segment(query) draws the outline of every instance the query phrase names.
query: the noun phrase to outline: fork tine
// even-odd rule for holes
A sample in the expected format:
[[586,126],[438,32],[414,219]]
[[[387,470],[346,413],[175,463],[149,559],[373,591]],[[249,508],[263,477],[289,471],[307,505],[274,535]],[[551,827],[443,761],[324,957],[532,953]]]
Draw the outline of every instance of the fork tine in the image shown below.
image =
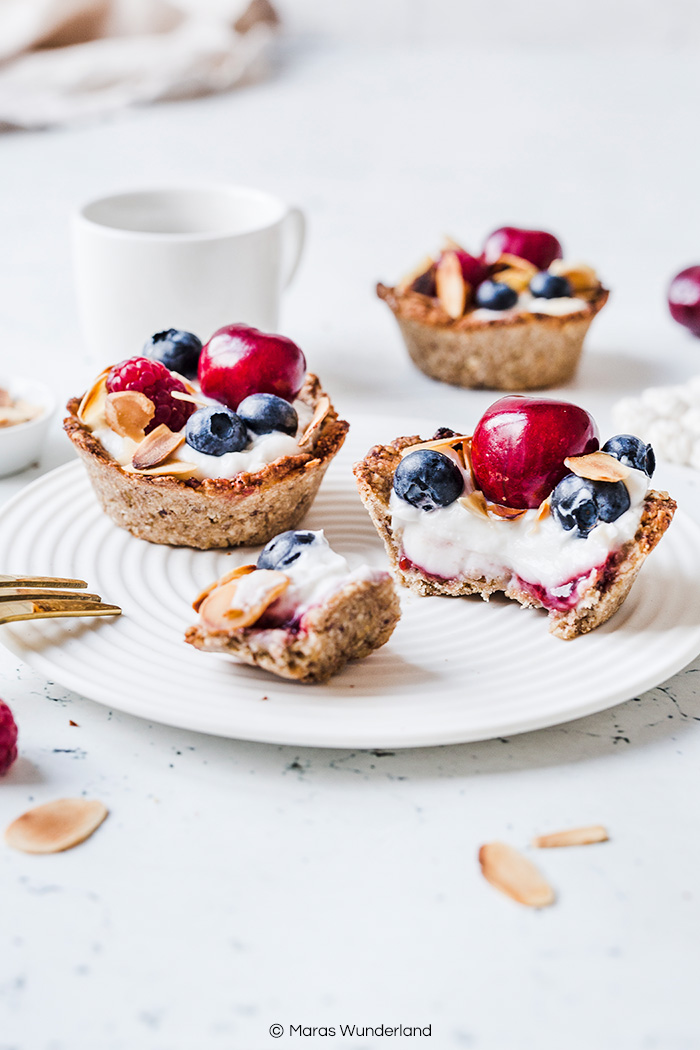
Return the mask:
[[99,602],[80,600],[77,596],[69,599],[61,599],[49,598],[41,600],[29,600],[4,603],[0,608],[0,625],[15,621],[45,618],[116,615],[120,615],[122,610],[118,606],[109,605]]
[[69,591],[54,590],[31,587],[7,587],[0,590],[0,606],[4,603],[22,600],[58,599],[63,598],[73,600],[100,602],[100,595],[84,592],[79,594]]
[[0,575],[0,588],[23,586],[41,587],[80,588],[85,588],[88,586],[87,582],[79,579],[46,577],[42,576]]

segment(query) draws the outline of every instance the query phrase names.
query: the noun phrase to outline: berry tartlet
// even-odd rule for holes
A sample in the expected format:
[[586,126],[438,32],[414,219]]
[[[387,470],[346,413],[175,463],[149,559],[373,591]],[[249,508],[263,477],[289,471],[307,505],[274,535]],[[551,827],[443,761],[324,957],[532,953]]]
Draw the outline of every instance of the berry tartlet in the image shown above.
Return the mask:
[[492,404],[469,437],[443,428],[429,442],[415,436],[399,438],[389,445],[376,446],[354,467],[360,494],[387,549],[395,575],[402,584],[421,595],[480,595],[486,600],[498,590],[523,605],[547,610],[552,634],[567,640],[592,630],[608,620],[624,601],[644,561],[670,524],[677,504],[666,493],[650,490],[649,482],[655,466],[653,450],[636,436],[615,435],[600,448],[595,423],[586,411],[567,402],[510,395]]
[[173,330],[155,335],[144,348],[144,356],[130,358],[104,371],[84,396],[70,401],[64,426],[86,468],[102,507],[117,525],[150,542],[203,549],[262,544],[278,533],[298,526],[310,507],[329,464],[344,442],[349,424],[339,419],[316,376],[307,373],[303,352],[289,339],[233,324],[217,331],[205,346],[192,334]]
[[565,383],[574,376],[582,350],[584,338],[593,319],[606,302],[609,294],[590,265],[564,262],[560,242],[548,232],[505,227],[489,235],[479,256],[473,256],[451,240],[435,260],[429,257],[394,287],[378,284],[376,293],[392,309],[413,362],[428,376],[461,387],[512,390],[544,388]]
[[196,600],[193,606],[200,616],[199,624],[189,628],[184,639],[200,650],[227,654],[244,663],[258,666],[281,677],[306,682],[324,682],[344,668],[347,661],[364,658],[388,641],[400,617],[399,600],[390,574],[364,566],[351,572],[346,560],[331,549],[321,531],[287,531],[269,541],[255,564],[240,566],[209,587]]

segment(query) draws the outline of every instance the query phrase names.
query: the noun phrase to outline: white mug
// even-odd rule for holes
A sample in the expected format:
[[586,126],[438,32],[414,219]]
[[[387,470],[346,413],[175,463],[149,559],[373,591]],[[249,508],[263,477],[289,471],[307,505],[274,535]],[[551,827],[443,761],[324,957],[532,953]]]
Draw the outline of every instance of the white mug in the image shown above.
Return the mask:
[[77,298],[84,335],[91,357],[105,365],[139,354],[152,334],[171,328],[193,332],[204,342],[222,325],[242,322],[269,332],[277,329],[280,295],[296,273],[304,243],[305,223],[302,211],[265,192],[238,186],[146,189],[104,197],[85,204],[73,217],[73,243]]

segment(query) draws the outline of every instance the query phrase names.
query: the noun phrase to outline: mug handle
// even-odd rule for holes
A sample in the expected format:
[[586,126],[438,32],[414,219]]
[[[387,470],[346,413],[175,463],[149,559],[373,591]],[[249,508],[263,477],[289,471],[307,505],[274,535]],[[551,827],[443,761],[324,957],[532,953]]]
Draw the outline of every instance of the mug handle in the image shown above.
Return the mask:
[[306,222],[304,214],[298,207],[290,206],[282,222],[283,228],[283,246],[286,241],[286,249],[282,250],[288,261],[286,265],[287,271],[283,278],[283,288],[287,288],[292,281],[298,269],[304,247],[306,235]]

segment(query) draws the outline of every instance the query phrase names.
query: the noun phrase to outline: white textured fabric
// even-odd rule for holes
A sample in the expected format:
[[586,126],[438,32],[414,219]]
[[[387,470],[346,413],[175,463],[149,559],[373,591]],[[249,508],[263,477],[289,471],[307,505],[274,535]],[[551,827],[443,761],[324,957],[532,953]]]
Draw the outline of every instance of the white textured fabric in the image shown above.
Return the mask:
[[188,97],[225,90],[257,74],[276,25],[275,13],[267,0],[255,0],[247,7],[231,0],[231,9],[222,13],[185,7],[168,0],[0,0],[0,126],[43,127],[93,118],[133,104]]

